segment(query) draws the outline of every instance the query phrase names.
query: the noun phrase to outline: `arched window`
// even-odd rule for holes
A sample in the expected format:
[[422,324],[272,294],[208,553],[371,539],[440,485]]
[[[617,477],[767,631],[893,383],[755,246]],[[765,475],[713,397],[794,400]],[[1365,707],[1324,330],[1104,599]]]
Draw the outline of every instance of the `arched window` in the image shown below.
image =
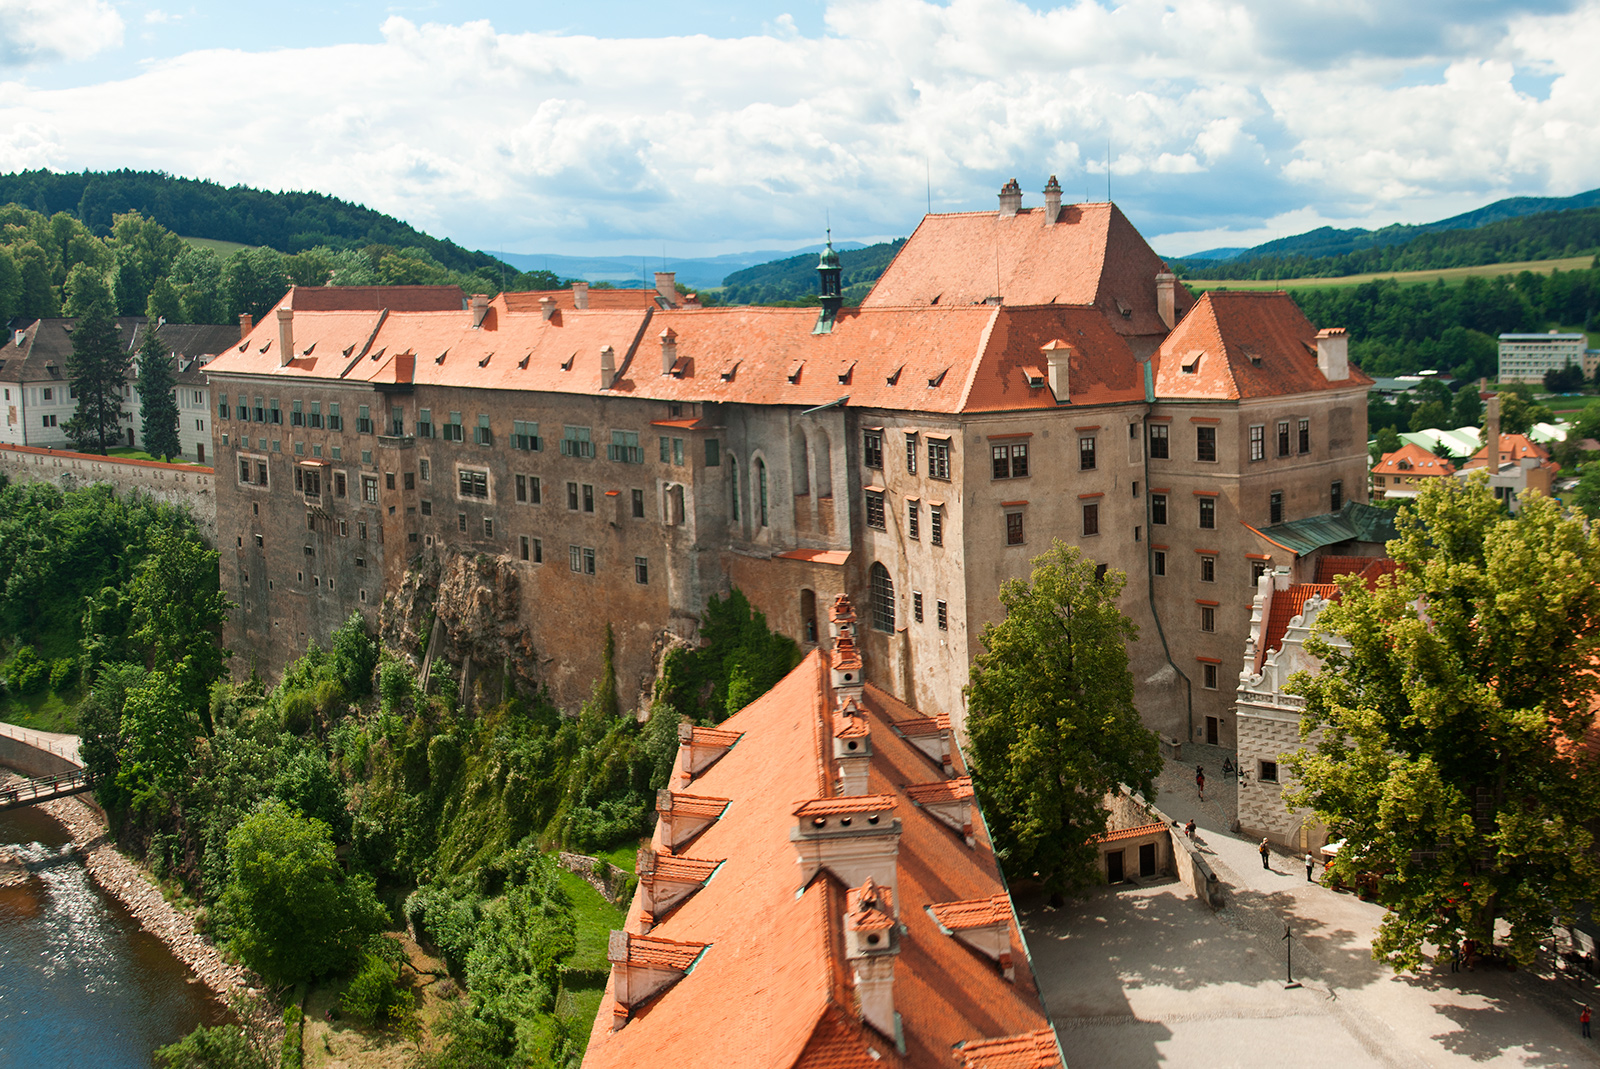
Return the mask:
[[731,519],[736,522],[740,520],[740,510],[739,469],[736,457],[730,456],[729,470],[730,474],[731,500]]
[[804,587],[800,592],[800,610],[804,640],[807,644],[815,644],[818,640],[818,628],[816,608],[816,599],[814,590]]
[[791,482],[794,494],[798,496],[810,494],[810,481],[808,469],[808,453],[806,437],[803,431],[796,429],[792,432],[791,443]]
[[765,527],[769,525],[768,507],[768,484],[767,471],[764,461],[759,458],[756,462],[756,471],[758,487],[759,509],[759,526]]
[[893,581],[884,565],[875,561],[870,570],[870,601],[873,627],[878,630],[892,633],[895,629],[895,597]]
[[813,448],[815,464],[815,480],[817,496],[821,498],[832,497],[831,447],[829,439],[825,431],[817,430],[813,438]]

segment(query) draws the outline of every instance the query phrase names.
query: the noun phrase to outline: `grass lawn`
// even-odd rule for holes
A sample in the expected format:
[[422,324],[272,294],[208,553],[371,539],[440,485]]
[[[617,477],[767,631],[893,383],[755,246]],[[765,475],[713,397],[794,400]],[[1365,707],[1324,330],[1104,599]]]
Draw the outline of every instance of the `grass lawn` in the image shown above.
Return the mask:
[[109,455],[115,458],[178,464],[189,464],[195,466],[205,466],[196,464],[181,457],[175,457],[169,461],[139,449],[125,447],[108,450]]
[[569,968],[579,970],[604,970],[608,968],[606,956],[610,931],[623,928],[626,919],[623,911],[613,906],[579,876],[561,869],[558,874],[561,885],[573,903],[573,912],[576,925],[576,948],[572,957],[567,963]]
[[76,705],[81,696],[74,687],[67,700],[52,692],[26,696],[0,698],[0,721],[36,730],[72,734],[77,733]]
[[637,852],[640,843],[630,842],[600,852],[596,855],[616,868],[622,869],[631,874],[636,872]]
[[225,259],[238,251],[252,247],[245,244],[215,239],[192,237],[180,237],[183,241],[190,245],[214,250],[221,257]]
[[1185,284],[1194,291],[1219,289],[1250,290],[1306,289],[1355,285],[1379,279],[1393,279],[1403,284],[1428,284],[1441,279],[1448,284],[1455,284],[1470,276],[1494,277],[1508,274],[1515,275],[1525,270],[1547,274],[1557,270],[1568,271],[1589,268],[1595,260],[1593,255],[1557,259],[1493,264],[1424,271],[1384,272],[1334,277],[1264,280],[1185,280]]

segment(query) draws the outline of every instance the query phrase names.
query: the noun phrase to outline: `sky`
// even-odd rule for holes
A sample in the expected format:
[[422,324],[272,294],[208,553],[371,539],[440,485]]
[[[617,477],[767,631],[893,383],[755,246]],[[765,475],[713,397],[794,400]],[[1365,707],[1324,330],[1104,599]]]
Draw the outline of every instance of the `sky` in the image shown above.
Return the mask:
[[812,245],[830,224],[836,237],[868,242],[909,234],[925,211],[993,210],[1000,184],[1015,175],[1033,206],[1053,173],[1071,201],[1114,199],[1163,255],[1258,243],[1314,228],[1432,221],[1512,195],[1568,196],[1600,185],[1600,0],[1082,0],[1044,7],[1004,0],[698,0],[577,4],[247,0],[0,0],[0,170],[143,168],[274,190],[314,190],[372,207],[471,248],[526,253],[693,256]]

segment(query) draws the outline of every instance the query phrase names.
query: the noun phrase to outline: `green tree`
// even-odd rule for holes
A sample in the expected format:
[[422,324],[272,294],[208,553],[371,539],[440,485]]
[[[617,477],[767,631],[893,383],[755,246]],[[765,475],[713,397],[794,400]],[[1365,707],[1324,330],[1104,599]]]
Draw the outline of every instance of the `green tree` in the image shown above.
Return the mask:
[[75,414],[65,425],[65,433],[81,449],[106,454],[109,448],[119,442],[123,392],[129,360],[119,343],[114,325],[103,303],[92,306],[76,325],[72,336],[73,350],[66,363],[70,384],[78,402]]
[[379,659],[379,645],[368,632],[365,619],[354,611],[349,618],[333,632],[331,646],[334,673],[344,692],[350,698],[365,697],[372,692],[373,675]]
[[111,291],[100,271],[89,264],[79,263],[72,268],[63,287],[66,298],[64,312],[69,317],[87,316],[94,308],[109,309],[112,305]]
[[1599,813],[1600,770],[1581,748],[1599,682],[1592,671],[1600,644],[1600,532],[1588,533],[1550,498],[1529,493],[1518,517],[1508,517],[1480,475],[1469,481],[1433,480],[1398,518],[1400,537],[1388,544],[1400,573],[1371,590],[1358,581],[1342,584],[1342,598],[1322,613],[1318,630],[1344,637],[1346,649],[1314,636],[1306,648],[1324,661],[1317,676],[1298,675],[1290,682],[1306,698],[1301,737],[1321,733],[1290,760],[1301,785],[1284,799],[1292,806],[1310,806],[1344,844],[1333,866],[1348,881],[1364,870],[1383,872],[1386,912],[1372,953],[1405,969],[1422,963],[1424,941],[1450,948],[1469,938],[1491,944],[1497,919],[1510,923],[1510,951],[1527,963],[1549,931],[1552,911],[1565,918],[1600,893],[1600,866],[1590,829]]
[[151,321],[146,325],[137,363],[137,384],[141,405],[142,429],[145,449],[154,456],[170,459],[181,454],[178,428],[179,414],[174,391],[175,381],[170,357],[159,335],[156,322]]
[[1476,385],[1469,383],[1457,391],[1452,406],[1452,419],[1454,427],[1476,426],[1480,423],[1483,410],[1483,403]]
[[1543,383],[1546,390],[1555,393],[1575,393],[1582,389],[1584,377],[1581,367],[1569,363],[1560,369],[1551,369],[1545,373]]
[[1600,519],[1600,464],[1590,464],[1584,468],[1572,498],[1573,504],[1585,515],[1593,519]]
[[135,806],[142,806],[152,801],[159,792],[170,792],[181,786],[193,756],[194,741],[198,733],[198,721],[185,705],[184,696],[165,673],[157,671],[148,674],[127,692],[121,715],[117,786],[132,797]]
[[1443,401],[1431,400],[1419,405],[1413,413],[1409,429],[1414,432],[1441,428],[1449,421],[1450,409]]
[[357,963],[367,938],[382,931],[389,920],[367,876],[344,874],[335,857],[334,846],[327,824],[298,815],[275,798],[264,803],[228,834],[229,880],[221,901],[233,925],[232,946],[244,963],[273,985],[286,985],[346,970]]
[[1153,784],[1161,765],[1156,734],[1144,726],[1133,703],[1133,683],[1125,646],[1137,638],[1137,628],[1116,606],[1126,580],[1120,571],[1097,576],[1097,564],[1058,539],[1034,564],[1031,580],[1009,579],[999,591],[1006,618],[986,626],[981,638],[985,650],[975,659],[967,692],[971,764],[974,783],[1006,870],[1020,876],[1035,874],[1054,891],[1075,890],[1097,881],[1095,838],[1106,830],[1105,797],[1126,784],[1153,799]]
[[129,589],[133,641],[145,648],[150,669],[168,674],[189,710],[200,716],[209,734],[209,690],[229,655],[219,644],[220,627],[226,622],[229,604],[219,587],[218,553],[205,547],[193,533],[159,529],[149,536],[149,555],[140,563]]
[[1553,422],[1554,413],[1546,406],[1532,401],[1527,391],[1502,388],[1498,394],[1501,406],[1500,427],[1502,434],[1526,434],[1537,422]]
[[157,278],[152,288],[144,311],[145,318],[153,325],[164,323],[184,323],[181,296],[168,275]]
[[157,1069],[271,1069],[271,1064],[263,1048],[237,1025],[224,1025],[211,1028],[201,1025],[188,1035],[172,1044],[157,1049],[152,1056]]
[[1377,432],[1374,449],[1375,454],[1372,458],[1375,464],[1382,456],[1396,451],[1402,447],[1403,443],[1398,434],[1392,427],[1385,427]]

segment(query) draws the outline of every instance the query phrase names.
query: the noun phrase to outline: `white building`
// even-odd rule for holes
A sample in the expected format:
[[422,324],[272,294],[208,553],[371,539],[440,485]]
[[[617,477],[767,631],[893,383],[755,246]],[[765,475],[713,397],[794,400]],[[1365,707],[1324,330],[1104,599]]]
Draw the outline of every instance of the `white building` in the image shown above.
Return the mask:
[[1583,333],[1561,333],[1551,331],[1544,334],[1499,334],[1499,382],[1516,382],[1542,383],[1546,372],[1561,369],[1569,365],[1582,368],[1586,377],[1593,376],[1594,367],[1587,355],[1587,336]]

